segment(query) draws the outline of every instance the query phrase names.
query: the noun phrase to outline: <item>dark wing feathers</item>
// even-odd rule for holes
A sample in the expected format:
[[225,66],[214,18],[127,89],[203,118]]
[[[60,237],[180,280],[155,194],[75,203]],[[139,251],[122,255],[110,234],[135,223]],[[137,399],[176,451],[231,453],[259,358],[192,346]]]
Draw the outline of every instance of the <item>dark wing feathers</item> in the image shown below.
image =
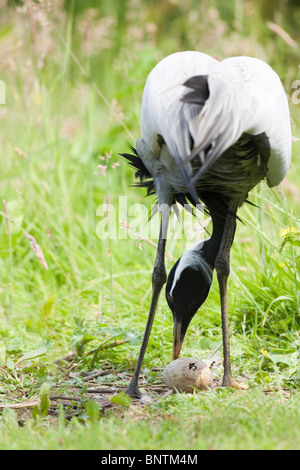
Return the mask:
[[[189,154],[185,158],[181,154],[182,163],[182,167],[187,167],[188,162],[190,162],[196,157],[205,155],[204,160],[198,170],[191,176],[188,186],[189,191],[195,184],[225,151],[238,140],[242,133],[239,120],[235,118],[238,105],[236,100],[234,88],[229,86],[219,77],[213,76],[201,75],[192,77],[183,84],[194,91],[185,94],[181,100],[185,106],[191,106],[191,109],[183,109],[185,117],[188,121],[189,131],[194,141],[194,145]],[[195,112],[193,105],[198,105]]]
[[209,90],[207,81],[208,75],[201,75],[199,76],[194,76],[192,77],[184,83],[184,86],[193,90],[182,97],[181,101],[188,103],[197,104],[203,106],[205,102],[209,96]]
[[129,144],[129,148],[132,153],[121,153],[120,156],[124,157],[133,168],[137,170],[135,174],[135,177],[140,179],[143,180],[147,178],[152,178],[151,174],[149,172],[145,166],[142,160],[139,156],[136,150],[133,146]]
[[[147,192],[147,196],[155,195],[156,193],[154,184],[153,179],[151,175],[145,166],[142,160],[139,156],[136,149],[133,146],[129,145],[130,149],[132,153],[120,153],[119,155],[123,157],[127,160],[131,167],[137,170],[135,173],[135,178],[140,179],[140,182],[134,184],[133,186],[138,187],[146,188]],[[196,206],[199,202],[197,194],[194,199],[191,194],[187,193],[185,194],[174,192],[174,198],[172,204],[176,202],[187,208],[189,205],[189,203]],[[192,207],[190,210],[192,211]]]
[[127,160],[131,167],[132,167],[136,170],[135,174],[135,178],[141,181],[135,184],[134,186],[146,188],[147,192],[147,196],[155,194],[155,189],[152,175],[149,172],[145,166],[142,160],[139,156],[135,148],[131,144],[129,146],[131,153],[124,153],[118,154],[123,157]]

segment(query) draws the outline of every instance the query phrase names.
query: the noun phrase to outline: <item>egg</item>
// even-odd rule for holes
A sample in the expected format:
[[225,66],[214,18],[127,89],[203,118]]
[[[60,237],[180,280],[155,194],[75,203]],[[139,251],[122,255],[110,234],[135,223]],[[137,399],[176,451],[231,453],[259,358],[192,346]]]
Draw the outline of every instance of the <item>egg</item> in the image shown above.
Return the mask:
[[175,360],[168,364],[165,369],[163,375],[163,379],[167,388],[175,391],[193,393],[194,389],[200,390],[204,390],[208,387],[212,386],[213,380],[213,376],[209,367],[201,360],[190,357],[183,357]]

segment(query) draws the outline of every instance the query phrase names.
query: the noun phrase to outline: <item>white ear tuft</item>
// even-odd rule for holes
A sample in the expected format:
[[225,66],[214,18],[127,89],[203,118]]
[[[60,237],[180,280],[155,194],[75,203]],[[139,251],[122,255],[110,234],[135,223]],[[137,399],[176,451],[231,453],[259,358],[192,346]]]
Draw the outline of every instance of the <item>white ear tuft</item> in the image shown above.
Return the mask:
[[182,274],[184,270],[188,268],[193,269],[197,271],[202,271],[204,277],[210,285],[211,284],[213,271],[211,267],[203,257],[202,254],[201,249],[203,246],[204,241],[198,241],[185,251],[180,260],[175,271],[173,282],[169,293],[172,297],[173,291]]

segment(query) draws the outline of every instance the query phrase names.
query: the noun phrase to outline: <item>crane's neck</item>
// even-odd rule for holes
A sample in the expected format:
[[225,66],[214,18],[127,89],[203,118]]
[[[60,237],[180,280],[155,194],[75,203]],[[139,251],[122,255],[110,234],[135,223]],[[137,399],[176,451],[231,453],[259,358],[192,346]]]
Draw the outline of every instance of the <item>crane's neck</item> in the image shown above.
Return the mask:
[[224,215],[215,214],[217,213],[211,211],[212,224],[213,228],[212,229],[212,234],[210,238],[205,241],[201,251],[203,256],[212,269],[214,269],[215,263],[216,258],[219,252],[221,244],[225,226],[226,218],[226,211]]

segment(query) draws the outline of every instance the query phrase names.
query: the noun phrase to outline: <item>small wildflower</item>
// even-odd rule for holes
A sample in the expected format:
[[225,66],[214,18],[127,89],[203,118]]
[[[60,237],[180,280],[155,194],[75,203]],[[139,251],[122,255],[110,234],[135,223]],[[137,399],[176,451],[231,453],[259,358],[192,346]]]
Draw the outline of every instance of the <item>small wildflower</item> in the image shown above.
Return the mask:
[[116,162],[112,164],[112,168],[114,169],[119,166],[119,162]]
[[97,174],[103,176],[105,176],[106,175],[107,165],[98,165],[98,169],[101,170],[95,174]]
[[107,167],[107,165],[98,165],[98,168],[102,171],[106,171]]
[[259,351],[266,356],[268,359],[269,357],[269,355],[267,351],[268,350],[262,349]]
[[297,232],[297,229],[294,227],[291,228],[283,229],[280,230],[279,235],[283,237],[291,233],[293,233]]

